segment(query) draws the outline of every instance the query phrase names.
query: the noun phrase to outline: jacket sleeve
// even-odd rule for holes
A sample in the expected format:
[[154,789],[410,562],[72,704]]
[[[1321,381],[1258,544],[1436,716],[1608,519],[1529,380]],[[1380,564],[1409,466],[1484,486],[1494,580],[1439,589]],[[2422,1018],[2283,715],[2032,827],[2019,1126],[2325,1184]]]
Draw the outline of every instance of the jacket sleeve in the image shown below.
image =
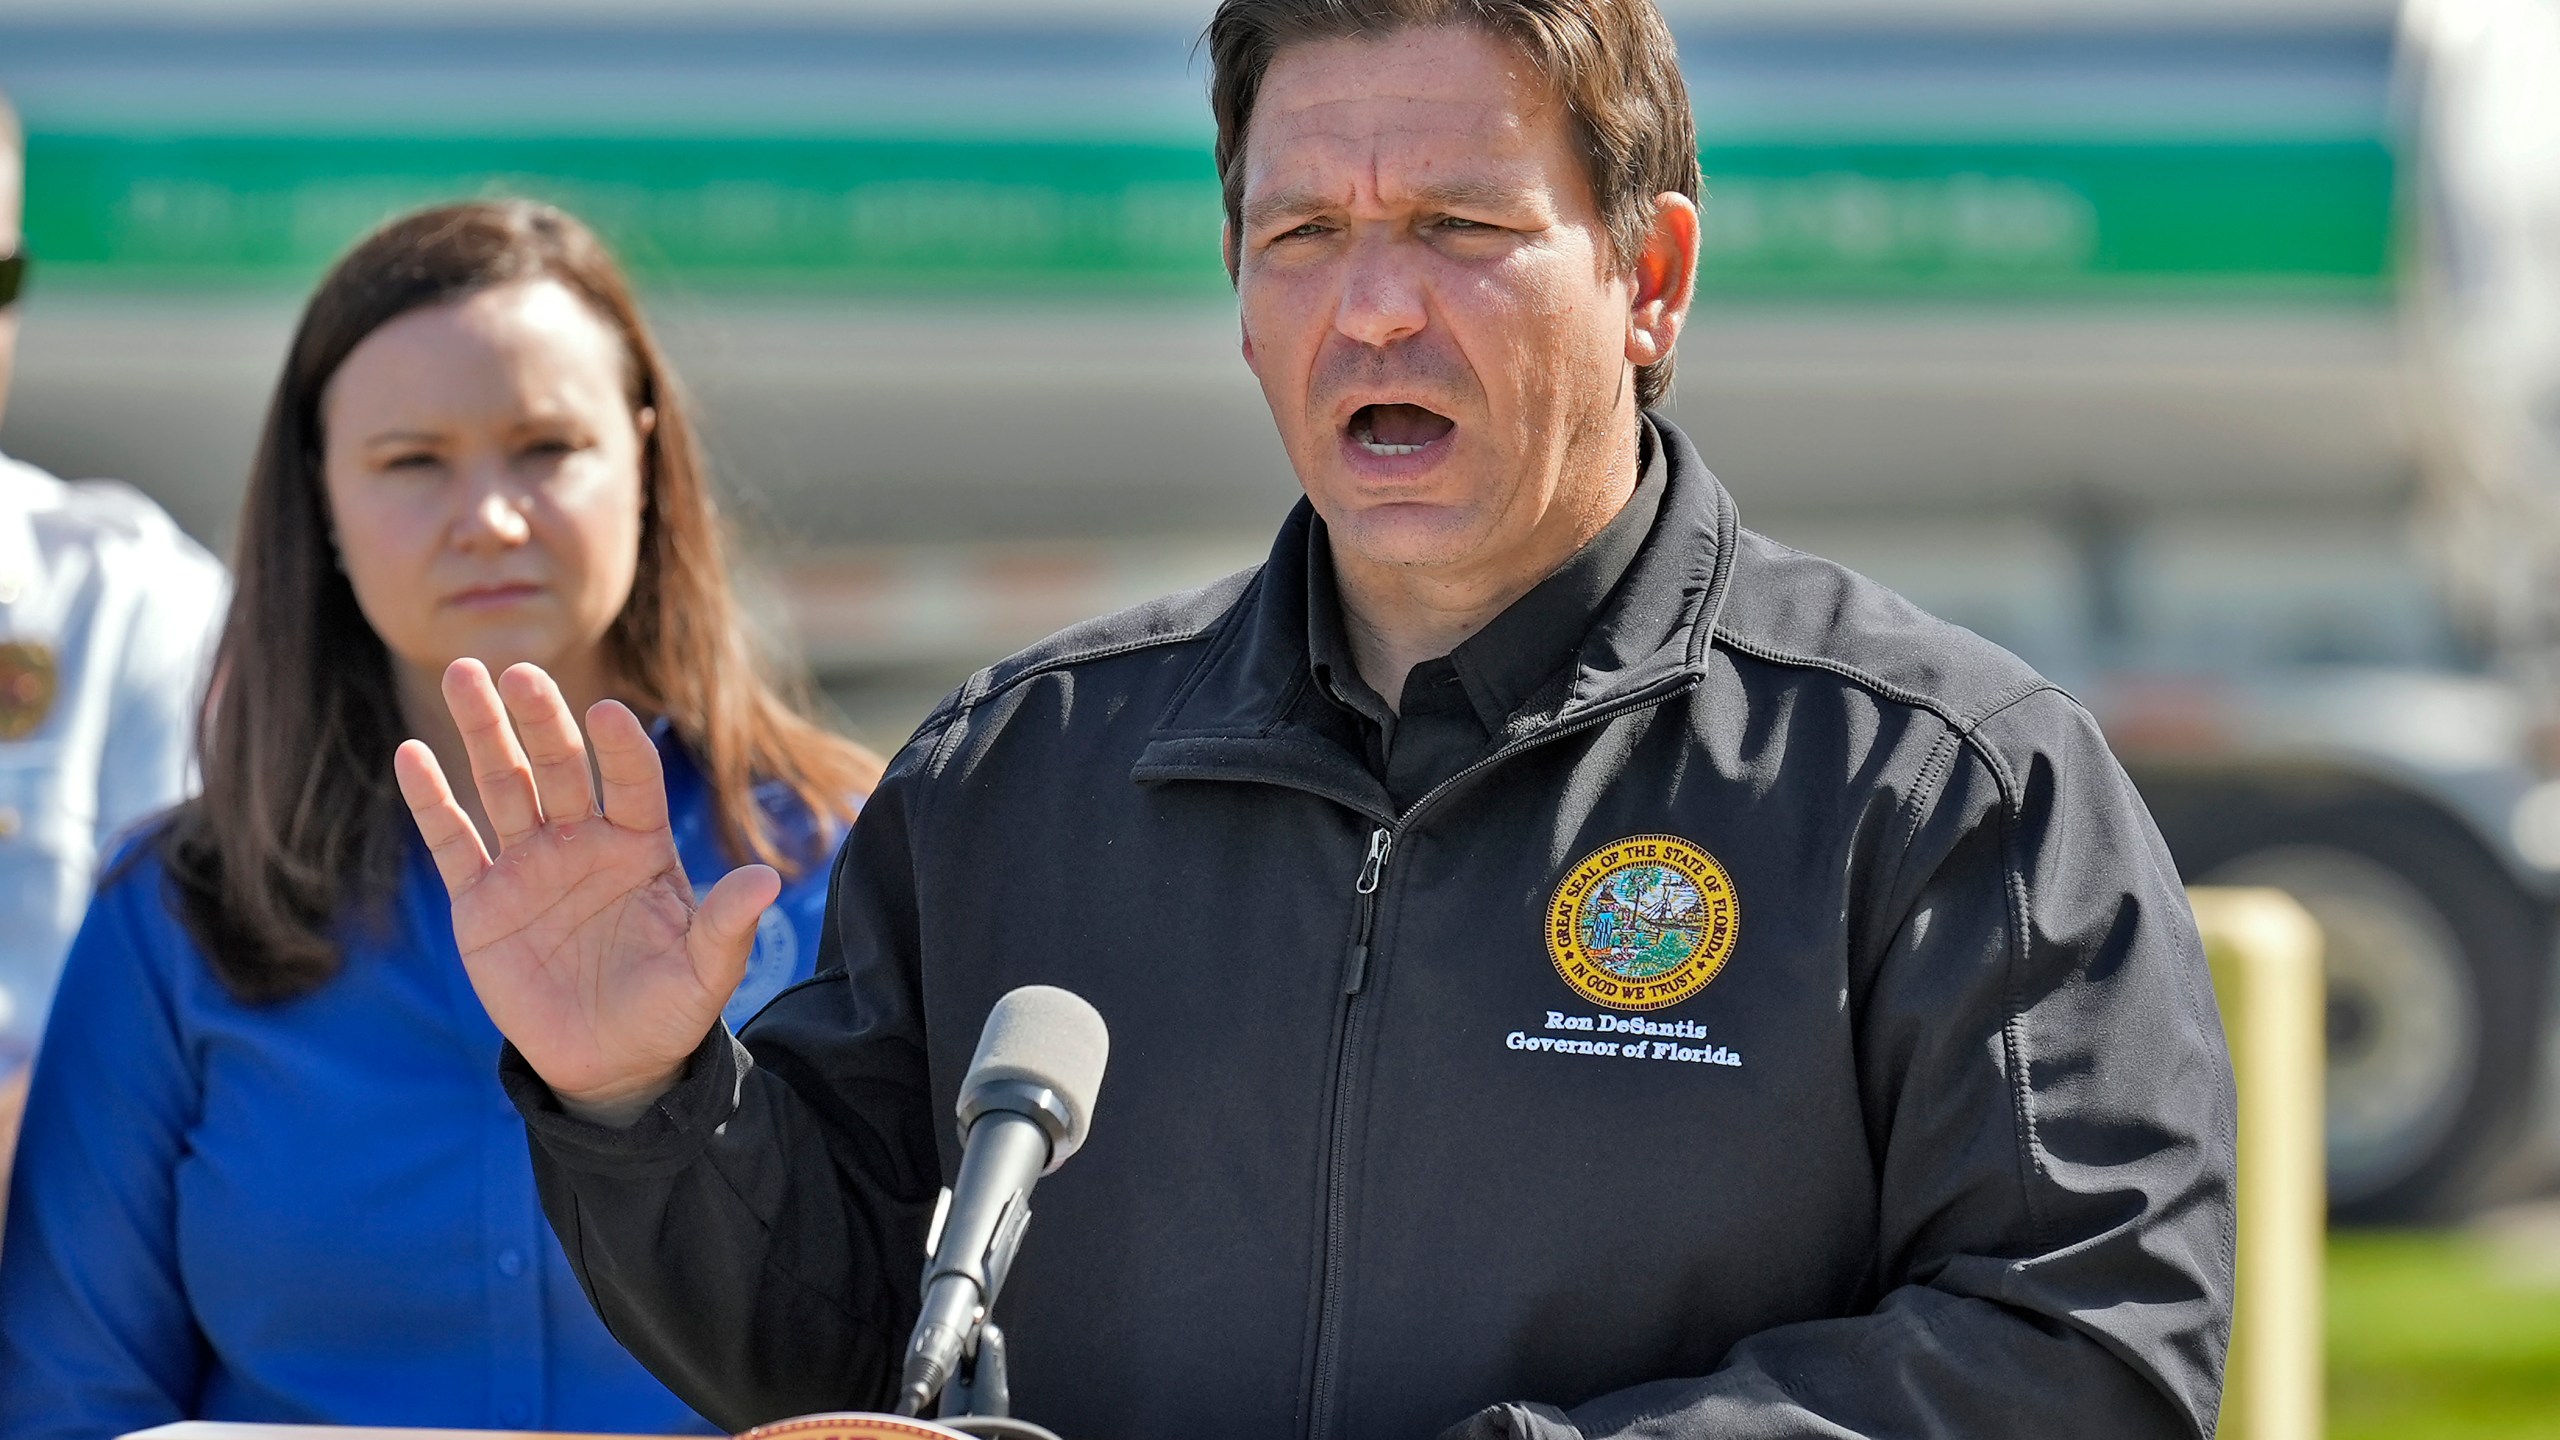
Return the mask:
[[888,1400],[916,1308],[927,1226],[940,1186],[913,962],[917,938],[911,863],[914,745],[867,803],[836,862],[816,975],[776,997],[734,1041],[724,1026],[707,1036],[676,1089],[630,1127],[614,1130],[573,1119],[510,1046],[501,1059],[502,1076],[530,1131],[535,1179],[545,1210],[596,1311],[616,1338],[694,1409],[731,1431],[796,1413],[878,1407]]
[[189,1054],[172,965],[176,923],[159,904],[156,867],[145,867],[95,900],[69,954],[33,1075],[0,1254],[0,1433],[16,1440],[89,1440],[194,1416],[206,1353],[178,1264],[177,1175],[201,1101],[201,1086]]
[[2209,1435],[2218,1406],[2232,1299],[2236,1120],[2228,1059],[2199,942],[2181,884],[2140,800],[2083,711],[2056,692],[2041,691],[1988,718],[1953,753],[1939,795],[1918,814],[1902,861],[1851,901],[1875,940],[1853,971],[1863,1099],[1881,1194],[1876,1306],[1868,1314],[1775,1327],[1739,1342],[1712,1375],[1652,1383],[1560,1411],[1543,1405],[1497,1406],[1457,1428],[1452,1437],[1551,1440],[1845,1440],[1849,1437],[2188,1437]]

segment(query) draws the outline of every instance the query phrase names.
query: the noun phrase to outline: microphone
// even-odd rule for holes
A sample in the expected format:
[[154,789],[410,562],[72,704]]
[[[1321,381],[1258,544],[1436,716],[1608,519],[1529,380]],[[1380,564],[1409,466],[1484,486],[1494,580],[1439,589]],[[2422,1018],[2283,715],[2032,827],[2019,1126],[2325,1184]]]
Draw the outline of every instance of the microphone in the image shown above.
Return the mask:
[[1055,1170],[1084,1143],[1108,1054],[1109,1036],[1100,1014],[1080,996],[1056,987],[1033,985],[1010,990],[992,1008],[958,1097],[957,1116],[965,1153],[923,1281],[923,1303],[902,1370],[900,1414],[918,1417],[944,1391],[1000,1290],[1029,1218],[1028,1194],[1038,1178]]

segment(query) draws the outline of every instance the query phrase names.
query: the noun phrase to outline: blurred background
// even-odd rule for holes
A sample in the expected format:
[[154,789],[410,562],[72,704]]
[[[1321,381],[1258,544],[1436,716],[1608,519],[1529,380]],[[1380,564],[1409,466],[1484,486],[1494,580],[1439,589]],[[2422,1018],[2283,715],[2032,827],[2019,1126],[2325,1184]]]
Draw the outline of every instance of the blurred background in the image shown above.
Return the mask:
[[[2333,1207],[2346,1222],[2479,1223],[2437,1236],[2348,1232],[2332,1268],[2334,1434],[2560,1434],[2560,1225],[2540,1208],[2560,1169],[2560,1057],[2551,1016],[2560,817],[2560,97],[2560,0],[1666,0],[1687,64],[1708,178],[1704,285],[1671,404],[1759,530],[1858,567],[2029,658],[2098,710],[2190,878],[2281,885],[2323,922],[2329,961],[2327,1146]],[[533,194],[574,208],[621,248],[695,391],[770,634],[813,664],[849,725],[887,748],[967,672],[1068,621],[1252,564],[1297,491],[1236,347],[1196,37],[1203,0],[679,4],[652,0],[325,4],[12,0],[0,6],[0,78],[29,128],[27,242],[37,264],[5,444],[58,473],[129,478],[220,551],[296,305],[337,251],[396,210],[457,195]]]

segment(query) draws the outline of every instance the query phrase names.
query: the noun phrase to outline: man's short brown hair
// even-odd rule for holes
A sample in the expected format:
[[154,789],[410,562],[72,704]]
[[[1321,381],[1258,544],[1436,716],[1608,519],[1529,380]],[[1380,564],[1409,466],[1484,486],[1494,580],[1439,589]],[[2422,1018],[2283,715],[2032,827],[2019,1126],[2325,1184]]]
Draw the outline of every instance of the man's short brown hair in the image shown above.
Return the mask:
[[[1211,63],[1211,99],[1217,125],[1216,155],[1229,231],[1227,262],[1233,274],[1240,259],[1244,140],[1264,77],[1277,52],[1288,45],[1346,38],[1381,37],[1410,27],[1472,25],[1515,45],[1565,99],[1616,263],[1631,266],[1653,221],[1656,195],[1674,191],[1696,200],[1702,186],[1694,124],[1672,37],[1652,0],[1223,0],[1204,35]],[[1637,402],[1650,406],[1668,390],[1674,361],[1667,356],[1637,371]]]

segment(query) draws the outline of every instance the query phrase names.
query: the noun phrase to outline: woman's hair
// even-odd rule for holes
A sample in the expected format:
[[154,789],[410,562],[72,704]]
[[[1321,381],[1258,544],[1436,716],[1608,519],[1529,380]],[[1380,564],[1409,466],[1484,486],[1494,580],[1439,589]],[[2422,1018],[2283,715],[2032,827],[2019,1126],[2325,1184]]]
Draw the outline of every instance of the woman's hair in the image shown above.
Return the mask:
[[[390,657],[336,563],[323,481],[322,396],[341,364],[363,339],[396,317],[509,283],[554,280],[582,298],[622,340],[631,406],[656,413],[642,448],[644,511],[633,591],[604,639],[634,706],[664,715],[704,769],[728,851],[800,874],[823,861],[829,821],[845,821],[881,773],[878,757],[805,718],[802,688],[786,692],[760,670],[731,596],[705,463],[681,393],[611,254],[585,225],[550,205],[502,199],[436,207],[397,218],[361,240],[329,273],[303,313],[266,418],[239,525],[236,584],[197,731],[203,793],[177,810],[159,843],[189,926],[221,980],[242,999],[262,1002],[309,993],[337,973],[341,926],[381,911],[396,885],[410,819],[393,777],[392,752],[407,734]],[[788,786],[820,821],[802,833],[777,834],[755,796],[759,781]]]

